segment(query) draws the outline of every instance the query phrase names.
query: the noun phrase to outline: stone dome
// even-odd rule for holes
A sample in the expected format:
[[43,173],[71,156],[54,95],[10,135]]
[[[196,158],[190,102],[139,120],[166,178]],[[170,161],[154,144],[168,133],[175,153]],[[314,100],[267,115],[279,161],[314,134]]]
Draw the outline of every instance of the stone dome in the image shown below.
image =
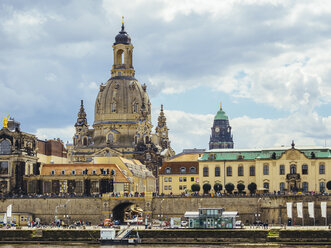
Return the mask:
[[124,24],[122,24],[122,28],[118,35],[116,35],[115,40],[115,41],[114,45],[119,44],[131,44],[131,38],[127,32],[126,32],[124,28]]
[[142,111],[145,112],[146,116],[150,116],[150,101],[146,89],[145,85],[142,86],[136,79],[132,78],[111,78],[105,85],[101,85],[99,93],[96,100],[95,109],[95,118],[94,125],[99,124],[108,124],[122,122],[132,122],[137,121],[142,113]]

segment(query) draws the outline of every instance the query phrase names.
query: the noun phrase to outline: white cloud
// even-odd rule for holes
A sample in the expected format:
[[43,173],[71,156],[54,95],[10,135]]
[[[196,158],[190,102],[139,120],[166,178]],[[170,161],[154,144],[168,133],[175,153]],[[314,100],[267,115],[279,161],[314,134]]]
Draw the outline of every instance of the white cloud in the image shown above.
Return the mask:
[[65,126],[67,127],[51,128],[39,128],[36,130],[36,134],[37,138],[41,140],[59,138],[65,142],[66,144],[68,140],[70,144],[71,142],[72,144],[72,138],[75,132],[75,128],[72,126]]
[[[304,114],[296,113],[296,114],[277,119],[253,118],[246,116],[235,118],[229,120],[232,127],[232,133],[234,138],[235,148],[265,148],[284,145],[289,147],[293,139],[298,146],[313,145],[324,145],[326,143],[331,147],[331,117],[319,117],[316,113]],[[169,134],[172,146],[178,154],[184,148],[208,148],[209,141],[214,115],[200,115],[173,110],[169,110],[165,112],[167,118],[168,128],[170,128]],[[330,135],[325,135],[327,133]]]

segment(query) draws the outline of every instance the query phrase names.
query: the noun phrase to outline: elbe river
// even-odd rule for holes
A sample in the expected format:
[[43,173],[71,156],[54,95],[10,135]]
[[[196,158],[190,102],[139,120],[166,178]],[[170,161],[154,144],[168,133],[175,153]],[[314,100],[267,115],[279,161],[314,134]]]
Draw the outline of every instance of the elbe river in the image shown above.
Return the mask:
[[[52,245],[46,245],[30,244],[0,245],[0,248],[23,248],[21,247],[28,248],[76,248],[80,247],[82,248],[86,247],[95,248],[122,248],[126,247],[145,248],[169,248],[173,247],[194,248],[214,248],[218,247],[225,248],[241,248],[246,247],[263,248],[268,247],[279,248],[277,247],[286,248],[295,248],[304,247],[301,245],[290,245],[278,244],[274,244],[266,243],[268,244],[260,243],[240,243],[242,244],[220,245],[202,245],[204,244],[197,245],[191,244],[193,245],[178,245],[174,244],[170,245],[147,245],[149,244],[143,245],[128,246],[122,245],[115,246],[111,245],[98,245],[78,244],[74,244]],[[331,247],[330,245],[310,245],[306,247],[312,248]]]

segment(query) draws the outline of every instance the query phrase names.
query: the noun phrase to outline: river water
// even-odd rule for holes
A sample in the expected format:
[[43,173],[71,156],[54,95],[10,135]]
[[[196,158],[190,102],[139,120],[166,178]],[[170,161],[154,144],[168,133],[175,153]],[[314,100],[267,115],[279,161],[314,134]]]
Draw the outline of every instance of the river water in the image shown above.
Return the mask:
[[[270,244],[256,243],[258,244],[250,243],[241,243],[243,244],[220,245],[174,245],[176,244],[168,245],[145,245],[127,246],[121,245],[117,246],[107,245],[87,245],[81,244],[47,245],[30,244],[4,245],[0,245],[0,248],[23,248],[21,247],[28,248],[76,248],[80,247],[99,248],[122,248],[126,247],[145,248],[169,248],[173,247],[194,248],[217,248],[215,247],[224,248],[242,248],[246,247],[257,248],[263,248],[267,247],[278,248],[278,247],[283,248],[295,248],[304,247],[301,245],[292,245],[274,244]],[[322,248],[331,247],[331,245],[309,245],[308,248]]]

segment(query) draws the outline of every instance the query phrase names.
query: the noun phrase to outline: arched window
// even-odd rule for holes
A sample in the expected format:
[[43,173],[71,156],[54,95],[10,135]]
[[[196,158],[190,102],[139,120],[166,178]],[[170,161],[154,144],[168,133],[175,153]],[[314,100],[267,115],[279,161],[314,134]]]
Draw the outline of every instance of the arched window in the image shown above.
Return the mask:
[[303,182],[302,184],[303,192],[308,192],[308,182]]
[[280,192],[284,192],[285,190],[285,184],[286,183],[282,182],[280,184]]
[[108,135],[108,141],[109,143],[113,143],[113,135],[114,134],[110,133]]
[[133,105],[133,112],[136,113],[138,112],[138,103],[135,102]]
[[321,163],[319,166],[319,174],[325,174],[325,165]]
[[243,166],[239,166],[238,169],[238,176],[244,176],[244,170]]
[[302,173],[303,175],[307,175],[308,173],[308,165],[307,164],[303,164],[302,167]]
[[263,185],[264,190],[268,192],[269,192],[269,183],[268,182],[264,182]]
[[86,146],[88,145],[88,138],[86,137],[84,137],[83,141],[83,145]]
[[250,176],[255,176],[255,166],[250,166]]
[[191,167],[190,169],[190,173],[196,173],[196,168],[195,167]]
[[171,168],[167,167],[165,170],[166,174],[171,174]]
[[290,174],[296,174],[297,170],[295,169],[297,169],[295,164],[291,164],[293,165],[290,165]]
[[186,168],[185,167],[181,167],[180,170],[180,174],[186,174]]
[[208,177],[209,175],[209,171],[208,167],[204,167],[203,170],[203,177]]
[[226,168],[227,174],[227,176],[230,176],[228,177],[232,176],[232,168],[233,167],[229,166]]
[[116,102],[114,102],[116,101],[112,102],[112,112],[115,113],[116,111]]
[[8,140],[4,140],[0,142],[0,155],[10,155],[11,153],[11,144]]
[[263,174],[265,175],[269,175],[269,165],[267,164],[266,163],[263,167]]
[[280,175],[285,175],[285,166],[284,165],[280,165],[279,169],[280,167]]
[[220,175],[220,167],[218,166],[216,167],[215,168],[215,177],[219,177]]
[[323,193],[325,192],[325,182],[320,182],[320,192]]

